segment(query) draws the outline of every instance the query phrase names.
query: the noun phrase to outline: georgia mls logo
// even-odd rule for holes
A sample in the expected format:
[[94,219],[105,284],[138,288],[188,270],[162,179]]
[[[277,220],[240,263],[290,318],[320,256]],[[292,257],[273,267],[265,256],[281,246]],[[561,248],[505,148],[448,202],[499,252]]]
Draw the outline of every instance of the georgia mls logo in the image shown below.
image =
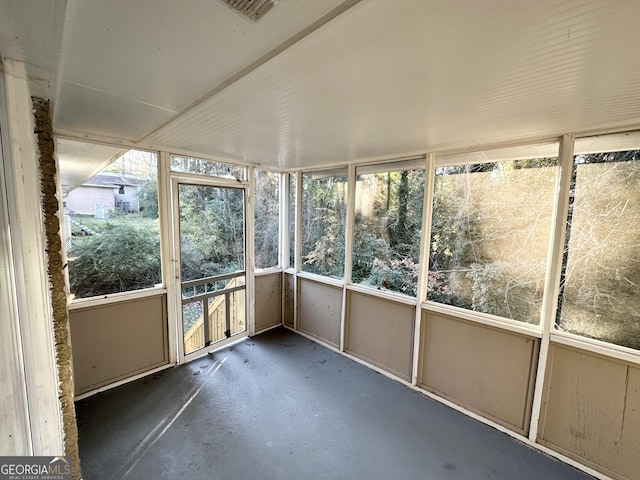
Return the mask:
[[0,457],[0,480],[71,480],[72,476],[72,469],[70,456],[58,456],[54,457],[46,456],[19,456],[17,457]]

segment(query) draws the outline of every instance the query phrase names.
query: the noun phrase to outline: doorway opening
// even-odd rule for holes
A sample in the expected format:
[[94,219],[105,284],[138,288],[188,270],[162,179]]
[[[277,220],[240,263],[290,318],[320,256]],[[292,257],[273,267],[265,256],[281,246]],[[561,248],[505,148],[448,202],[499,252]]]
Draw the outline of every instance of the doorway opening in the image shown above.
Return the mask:
[[176,244],[179,261],[179,289],[181,312],[183,361],[187,361],[200,355],[203,350],[233,337],[240,338],[247,333],[246,296],[246,196],[244,188],[224,186],[207,180],[190,180],[186,181],[175,179],[174,183],[176,206],[177,239]]

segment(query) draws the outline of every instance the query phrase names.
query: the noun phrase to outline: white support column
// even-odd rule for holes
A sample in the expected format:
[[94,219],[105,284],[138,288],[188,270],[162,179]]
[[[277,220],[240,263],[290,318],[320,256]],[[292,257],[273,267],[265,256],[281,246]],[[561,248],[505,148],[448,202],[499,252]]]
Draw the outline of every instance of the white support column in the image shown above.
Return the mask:
[[279,265],[282,270],[281,280],[280,317],[280,323],[284,324],[285,313],[286,309],[286,293],[287,285],[286,276],[284,272],[288,266],[290,255],[290,244],[288,219],[289,221],[288,210],[289,188],[289,177],[287,173],[280,173],[279,177]]
[[5,150],[10,158],[5,158],[5,171],[7,187],[7,198],[15,280],[18,318],[24,356],[24,368],[33,455],[60,455],[64,453],[63,428],[60,402],[58,398],[58,375],[56,365],[52,315],[44,237],[39,179],[39,168],[36,151],[32,114],[32,104],[27,76],[24,64],[11,60],[4,60],[8,129],[8,144]]
[[290,255],[290,244],[288,218],[289,208],[288,201],[290,192],[289,189],[288,174],[284,173],[279,173],[279,251],[279,266],[284,269],[288,266]]
[[431,227],[433,204],[433,198],[435,183],[435,155],[431,154],[426,156],[425,165],[425,179],[423,203],[423,212],[420,245],[420,250],[418,280],[416,296],[416,308],[414,326],[414,337],[412,371],[412,384],[416,385],[418,381],[420,354],[422,310],[421,305],[426,298],[427,284],[427,278],[429,266],[429,250],[431,231]]
[[356,167],[354,164],[349,164],[348,169],[347,198],[345,225],[345,255],[344,278],[345,286],[352,282],[352,255],[354,220],[355,211]]
[[169,362],[178,364],[179,358],[178,341],[182,341],[181,328],[181,306],[178,301],[180,288],[177,282],[175,273],[177,260],[174,253],[178,251],[174,246],[172,197],[171,193],[170,162],[170,153],[160,151],[158,159],[158,205],[160,229],[161,262],[163,283],[167,290],[167,310],[169,353]]
[[[0,389],[2,396],[0,403],[0,442],[3,455],[32,455],[32,450],[24,364],[21,341],[19,319],[17,311],[17,299],[14,281],[15,277],[11,246],[11,239],[8,228],[1,228],[0,233],[0,302],[0,337],[2,344],[0,351],[0,364],[6,373],[0,379]],[[4,80],[0,77],[0,225],[9,225],[9,215],[6,203],[6,186],[3,147],[8,146],[6,107],[4,100]],[[7,153],[6,158],[10,158]]]
[[563,135],[558,159],[559,169],[556,185],[556,202],[554,208],[552,220],[552,238],[549,248],[542,309],[542,334],[536,376],[529,435],[530,441],[537,442],[539,423],[542,404],[542,399],[550,338],[550,333],[554,325],[558,298],[566,229],[566,222],[568,210],[573,164],[574,137],[570,135]]
[[255,334],[255,318],[256,314],[255,307],[255,238],[254,234],[255,212],[255,193],[256,189],[255,174],[255,167],[247,168],[248,180],[248,188],[245,189],[247,210],[245,214],[246,241],[245,256],[246,282],[246,287],[245,302],[247,310],[247,325],[249,337]]
[[302,172],[298,171],[296,174],[296,187],[295,210],[295,233],[294,264],[295,272],[298,273],[302,271],[302,208],[303,190],[302,186],[303,180]]
[[298,330],[298,279],[297,274],[301,271],[302,253],[302,240],[301,236],[302,226],[302,200],[303,196],[302,187],[302,172],[299,170],[296,174],[296,188],[295,211],[295,254],[294,265],[295,269],[294,288],[294,329]]
[[345,225],[345,250],[344,280],[341,317],[340,340],[339,347],[341,352],[345,350],[346,337],[347,307],[347,286],[352,283],[352,265],[354,229],[355,207],[356,171],[356,166],[353,164],[348,165],[347,188],[347,199]]

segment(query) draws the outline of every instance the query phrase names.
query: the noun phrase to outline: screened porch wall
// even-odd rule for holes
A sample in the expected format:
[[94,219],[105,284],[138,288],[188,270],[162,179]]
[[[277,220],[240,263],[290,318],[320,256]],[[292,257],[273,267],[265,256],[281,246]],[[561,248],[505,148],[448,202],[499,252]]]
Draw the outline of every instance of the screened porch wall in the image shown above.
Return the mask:
[[[412,299],[376,285],[357,285],[351,277],[350,264],[357,251],[353,221],[353,197],[347,195],[345,279],[340,289],[335,278],[309,278],[306,273],[288,272],[287,278],[296,278],[297,291],[290,287],[285,305],[296,308],[285,316],[285,325],[336,349],[349,357],[482,420],[518,438],[602,478],[639,480],[637,458],[632,452],[639,442],[640,402],[637,384],[640,358],[636,350],[584,334],[566,332],[555,325],[561,273],[566,263],[565,231],[568,205],[574,199],[572,168],[598,173],[597,167],[583,167],[575,155],[610,147],[620,138],[627,137],[614,151],[638,148],[637,134],[621,134],[618,139],[581,139],[575,149],[573,136],[563,136],[561,143],[506,147],[495,151],[454,154],[449,159],[452,172],[465,163],[476,166],[483,162],[508,162],[518,158],[534,158],[541,168],[536,180],[546,185],[537,189],[525,170],[516,173],[528,190],[510,191],[507,185],[497,200],[526,202],[531,195],[548,195],[551,201],[545,200],[530,212],[514,210],[500,213],[491,225],[498,233],[510,219],[520,219],[519,229],[534,221],[542,226],[530,237],[531,246],[512,261],[532,262],[535,255],[547,265],[534,267],[543,281],[530,290],[518,317],[509,317],[499,311],[477,312],[455,305],[447,305],[427,298],[425,285],[418,284],[418,295]],[[435,155],[426,160],[425,190],[426,194],[424,222],[431,222],[435,159]],[[635,224],[627,208],[638,208],[632,199],[626,203],[616,197],[609,208],[622,206],[623,224]],[[508,232],[491,247],[498,262],[501,251],[509,251]],[[471,185],[484,185],[484,198],[491,200],[491,174],[485,174],[485,184],[473,179]],[[577,192],[592,202],[608,190],[601,186],[594,190]],[[348,190],[353,188],[361,163],[350,168]],[[420,263],[425,265],[430,246],[425,238]],[[621,171],[628,179],[634,174],[625,166]],[[548,209],[547,218],[539,217],[543,204]],[[341,305],[343,314],[338,325],[335,320]],[[296,271],[305,260],[299,256]],[[298,213],[297,222],[307,221]],[[420,278],[428,276],[424,266]],[[625,328],[634,323],[631,315]],[[569,255],[573,261],[583,255]],[[572,232],[577,239],[584,233]],[[574,219],[576,229],[583,226]],[[635,279],[629,276],[632,290]],[[344,306],[338,299],[341,290]]]

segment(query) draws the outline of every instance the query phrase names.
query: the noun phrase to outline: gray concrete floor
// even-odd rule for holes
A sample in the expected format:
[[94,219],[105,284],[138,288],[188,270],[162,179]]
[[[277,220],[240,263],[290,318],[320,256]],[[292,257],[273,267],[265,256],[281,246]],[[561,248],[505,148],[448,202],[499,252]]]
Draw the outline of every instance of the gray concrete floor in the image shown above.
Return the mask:
[[79,401],[77,407],[82,467],[85,479],[358,479],[424,479],[583,480],[593,478],[541,453],[492,428],[470,418],[288,330],[276,329],[195,361]]

